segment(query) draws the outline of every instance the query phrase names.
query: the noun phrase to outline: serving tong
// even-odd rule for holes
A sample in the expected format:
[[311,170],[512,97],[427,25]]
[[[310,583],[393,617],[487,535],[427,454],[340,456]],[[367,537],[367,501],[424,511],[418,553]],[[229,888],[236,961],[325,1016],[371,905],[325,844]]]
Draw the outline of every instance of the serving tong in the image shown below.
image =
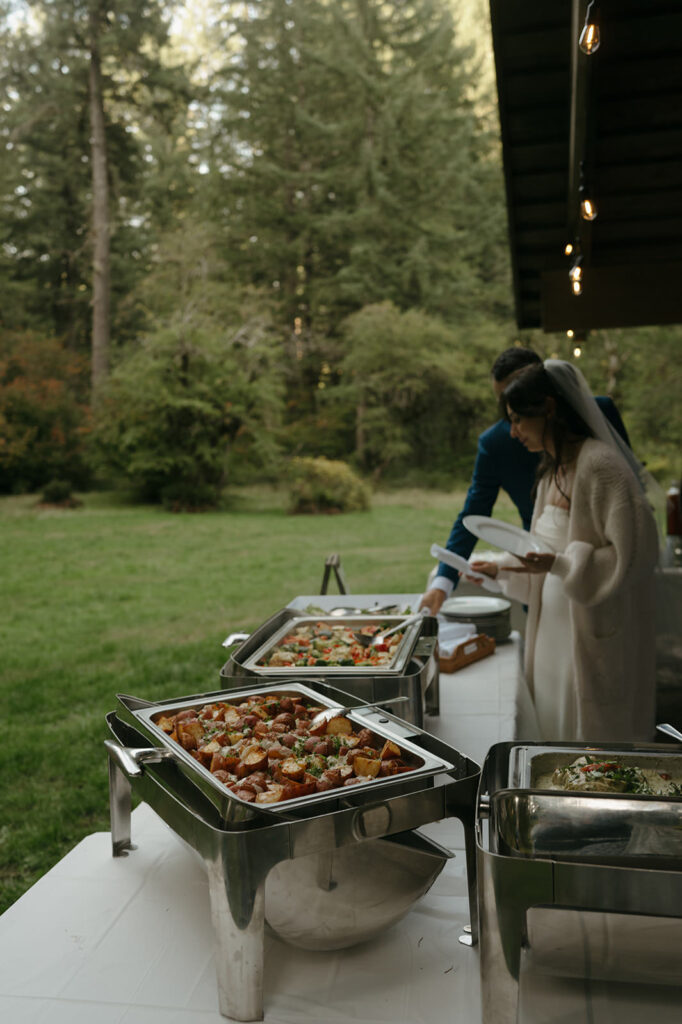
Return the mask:
[[386,705],[392,705],[410,700],[409,696],[398,696],[373,703],[358,705],[351,707],[332,707],[326,708],[318,712],[310,721],[309,727],[311,730],[318,725],[333,718],[348,717],[349,713],[362,711],[369,709],[381,708]]
[[354,631],[354,637],[362,646],[366,647],[375,646],[384,642],[385,639],[423,617],[426,611],[420,611],[404,619],[399,623],[389,629],[373,634],[369,634],[358,631]]

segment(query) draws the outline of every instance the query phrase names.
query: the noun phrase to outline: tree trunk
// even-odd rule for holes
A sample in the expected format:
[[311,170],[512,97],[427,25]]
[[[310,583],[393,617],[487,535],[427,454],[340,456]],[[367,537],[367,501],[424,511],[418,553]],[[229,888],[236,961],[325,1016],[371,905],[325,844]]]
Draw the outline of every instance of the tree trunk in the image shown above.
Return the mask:
[[93,402],[107,377],[109,365],[110,317],[110,235],[108,170],[100,59],[98,41],[98,14],[94,9],[91,15],[91,49],[89,78],[91,135],[93,264],[92,319],[92,343],[91,378]]

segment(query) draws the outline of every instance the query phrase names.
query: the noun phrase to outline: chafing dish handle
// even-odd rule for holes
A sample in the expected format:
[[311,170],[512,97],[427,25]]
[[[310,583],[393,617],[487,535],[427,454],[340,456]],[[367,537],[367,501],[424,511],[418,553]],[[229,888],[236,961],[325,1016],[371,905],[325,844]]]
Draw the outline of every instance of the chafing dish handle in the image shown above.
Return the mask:
[[104,740],[108,755],[110,800],[110,813],[112,844],[112,853],[114,857],[125,856],[129,849],[134,849],[131,838],[131,786],[129,779],[143,775],[143,763],[156,763],[173,759],[172,751],[159,748],[129,748],[123,747],[111,740]]
[[107,749],[110,758],[114,760],[123,773],[130,777],[137,777],[143,774],[143,764],[148,763],[158,763],[164,760],[175,760],[173,751],[162,748],[129,748],[123,747],[111,740],[105,740],[104,744]]
[[249,638],[250,634],[245,632],[235,632],[228,635],[221,645],[226,648],[234,646],[238,643],[241,643]]

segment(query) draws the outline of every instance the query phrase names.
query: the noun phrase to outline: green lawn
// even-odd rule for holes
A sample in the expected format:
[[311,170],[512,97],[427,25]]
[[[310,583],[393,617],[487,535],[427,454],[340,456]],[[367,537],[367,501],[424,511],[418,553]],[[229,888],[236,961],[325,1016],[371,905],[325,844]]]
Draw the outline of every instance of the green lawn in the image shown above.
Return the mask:
[[[376,495],[371,512],[324,516],[290,516],[284,512],[284,497],[278,491],[252,488],[233,493],[226,512],[179,516],[151,507],[126,505],[111,494],[85,495],[83,508],[70,511],[41,509],[33,497],[0,498],[0,666],[2,741],[0,755],[0,911],[4,910],[88,832],[108,829],[107,765],[102,743],[107,734],[103,715],[114,708],[116,691],[160,699],[216,688],[226,653],[220,643],[232,629],[251,630],[296,595],[319,593],[326,555],[339,551],[347,584],[355,592],[421,592],[433,563],[428,550],[433,541],[444,543],[465,491],[447,494],[413,490]],[[500,502],[495,515],[517,521],[509,502]]]

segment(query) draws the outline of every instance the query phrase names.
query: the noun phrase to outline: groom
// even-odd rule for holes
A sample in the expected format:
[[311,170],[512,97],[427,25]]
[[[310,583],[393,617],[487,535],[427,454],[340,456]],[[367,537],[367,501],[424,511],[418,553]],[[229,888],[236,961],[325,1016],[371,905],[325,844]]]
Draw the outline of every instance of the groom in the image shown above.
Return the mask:
[[[520,442],[510,436],[510,424],[502,418],[480,435],[474,470],[464,505],[453,525],[446,547],[467,560],[476,543],[476,537],[462,524],[465,516],[474,514],[490,516],[501,488],[508,494],[518,509],[525,530],[529,530],[533,508],[532,492],[539,455],[528,451]],[[512,347],[501,353],[492,366],[492,385],[495,395],[499,399],[510,377],[519,370],[531,364],[542,362],[540,356],[530,348]],[[431,587],[422,597],[421,605],[433,615],[438,613],[444,601],[458,584],[459,572],[441,562]],[[617,408],[609,397],[599,396],[594,398],[606,417],[629,445],[629,438]]]

